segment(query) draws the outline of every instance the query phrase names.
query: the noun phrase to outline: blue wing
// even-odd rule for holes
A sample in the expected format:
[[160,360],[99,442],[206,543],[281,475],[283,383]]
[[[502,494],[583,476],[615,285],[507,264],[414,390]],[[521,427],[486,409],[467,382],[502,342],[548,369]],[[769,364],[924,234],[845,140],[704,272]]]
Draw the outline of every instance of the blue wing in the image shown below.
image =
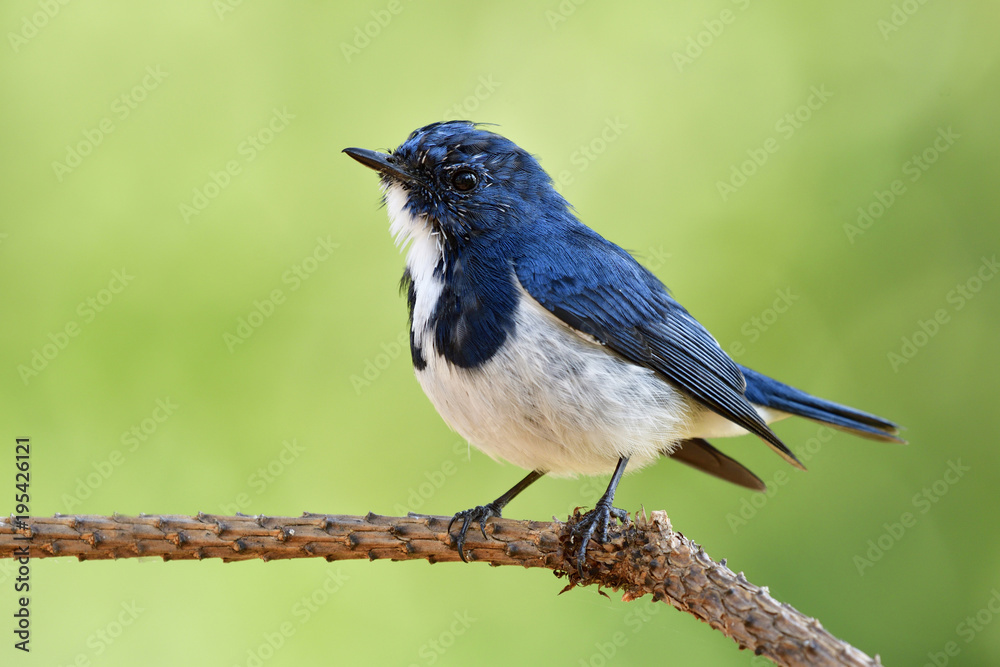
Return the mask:
[[710,409],[761,438],[790,463],[798,467],[804,467],[761,418],[745,396],[746,381],[740,367],[730,359],[704,327],[670,296],[665,286],[625,251],[576,221],[558,220],[525,232],[533,235],[530,241],[518,245],[523,251],[514,257],[514,271],[523,288],[545,308],[569,326],[590,336],[633,363],[648,367]]

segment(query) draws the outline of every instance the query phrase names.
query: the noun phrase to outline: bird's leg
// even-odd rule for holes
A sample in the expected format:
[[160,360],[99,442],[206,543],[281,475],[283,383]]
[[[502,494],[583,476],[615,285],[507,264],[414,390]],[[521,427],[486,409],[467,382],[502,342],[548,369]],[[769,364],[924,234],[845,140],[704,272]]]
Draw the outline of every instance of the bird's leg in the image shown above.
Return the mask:
[[607,541],[609,524],[618,519],[624,525],[628,525],[628,512],[612,506],[617,486],[622,476],[629,459],[628,457],[621,457],[606,491],[598,501],[594,509],[586,513],[572,529],[570,544],[579,541],[576,553],[578,571],[581,577],[585,577],[583,567],[585,563],[587,547],[596,530],[598,541],[602,543]]
[[465,539],[467,531],[472,521],[478,521],[484,538],[488,538],[485,531],[486,520],[491,517],[501,517],[502,510],[514,497],[540,478],[546,473],[535,470],[530,473],[516,485],[491,503],[456,513],[449,524],[448,531],[450,535],[452,526],[457,520],[462,519],[462,525],[455,540],[462,562],[468,562],[464,550]]

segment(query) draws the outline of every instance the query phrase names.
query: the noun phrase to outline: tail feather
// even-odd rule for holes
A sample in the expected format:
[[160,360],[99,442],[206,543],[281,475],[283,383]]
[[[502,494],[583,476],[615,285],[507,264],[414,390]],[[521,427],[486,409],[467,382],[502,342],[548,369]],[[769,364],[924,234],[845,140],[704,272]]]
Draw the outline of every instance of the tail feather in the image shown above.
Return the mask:
[[748,368],[740,366],[747,382],[745,397],[752,403],[807,418],[869,439],[888,442],[906,443],[898,434],[901,428],[896,424],[875,415],[819,398],[784,384]]
[[705,440],[698,438],[692,438],[680,442],[668,455],[672,458],[716,477],[756,491],[764,491],[766,487],[763,481],[743,465],[716,449]]

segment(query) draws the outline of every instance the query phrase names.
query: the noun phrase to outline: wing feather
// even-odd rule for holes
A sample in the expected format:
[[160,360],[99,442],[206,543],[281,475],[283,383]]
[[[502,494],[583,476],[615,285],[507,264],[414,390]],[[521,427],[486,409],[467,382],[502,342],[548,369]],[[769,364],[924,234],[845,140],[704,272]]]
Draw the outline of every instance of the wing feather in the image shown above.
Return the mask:
[[634,363],[650,368],[708,408],[761,438],[793,466],[804,467],[766,424],[745,396],[746,380],[740,368],[724,351],[704,327],[670,296],[665,286],[629,254],[577,222],[568,228],[553,224],[547,237],[522,245],[527,251],[513,259],[515,273],[523,289],[541,305],[570,327],[593,338]]

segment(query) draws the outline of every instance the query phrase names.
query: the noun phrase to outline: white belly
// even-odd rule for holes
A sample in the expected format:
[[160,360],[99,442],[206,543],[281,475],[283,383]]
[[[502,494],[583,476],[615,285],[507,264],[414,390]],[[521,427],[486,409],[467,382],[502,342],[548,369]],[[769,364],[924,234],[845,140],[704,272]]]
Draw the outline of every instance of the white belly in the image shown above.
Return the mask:
[[630,456],[629,471],[652,462],[686,435],[690,414],[688,399],[648,369],[626,362],[596,343],[583,339],[525,294],[515,315],[516,331],[487,363],[471,370],[452,366],[434,351],[431,334],[425,332],[420,343],[427,366],[416,374],[421,386],[446,422],[476,447],[495,458],[503,459],[521,467],[559,475],[612,473],[620,456]]

